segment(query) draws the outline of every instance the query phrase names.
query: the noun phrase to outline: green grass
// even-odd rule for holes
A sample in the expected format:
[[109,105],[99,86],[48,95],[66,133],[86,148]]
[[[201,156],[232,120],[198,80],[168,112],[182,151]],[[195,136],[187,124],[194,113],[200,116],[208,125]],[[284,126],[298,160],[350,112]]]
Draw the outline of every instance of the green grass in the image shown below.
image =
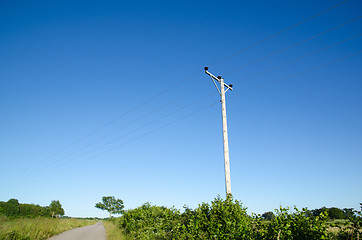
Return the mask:
[[114,222],[108,221],[103,221],[104,226],[106,230],[106,232],[107,240],[120,240],[125,239],[122,233],[122,230],[113,223]]
[[0,217],[0,240],[44,240],[68,230],[79,227],[90,225],[95,223],[95,221],[84,220],[68,219],[49,219],[45,218],[29,219],[16,219],[10,220],[5,217]]

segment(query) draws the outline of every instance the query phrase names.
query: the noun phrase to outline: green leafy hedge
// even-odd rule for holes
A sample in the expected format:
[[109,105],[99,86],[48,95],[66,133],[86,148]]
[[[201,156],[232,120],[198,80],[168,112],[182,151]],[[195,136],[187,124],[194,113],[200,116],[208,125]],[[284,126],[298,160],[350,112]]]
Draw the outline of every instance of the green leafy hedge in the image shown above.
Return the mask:
[[241,203],[230,195],[224,200],[219,197],[215,198],[210,204],[206,203],[202,203],[194,210],[186,207],[182,214],[178,209],[154,206],[147,203],[138,208],[125,211],[122,217],[113,220],[116,225],[122,229],[126,238],[131,239],[232,239],[269,240],[273,239],[280,240],[286,240],[341,239],[358,239],[361,232],[361,215],[359,211],[351,220],[351,224],[346,227],[340,228],[339,232],[331,232],[329,229],[330,225],[327,221],[328,217],[328,211],[322,212],[317,216],[313,216],[306,208],[301,210],[297,209],[281,208],[275,211],[273,218],[269,221],[260,215],[249,216]]

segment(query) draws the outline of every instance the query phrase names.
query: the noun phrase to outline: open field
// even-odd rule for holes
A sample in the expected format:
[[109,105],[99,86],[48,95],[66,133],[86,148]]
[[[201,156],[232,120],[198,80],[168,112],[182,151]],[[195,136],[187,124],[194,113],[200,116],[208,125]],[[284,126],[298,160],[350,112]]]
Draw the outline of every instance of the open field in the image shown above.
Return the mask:
[[89,220],[67,219],[52,219],[42,218],[30,219],[26,218],[22,219],[15,219],[11,220],[5,217],[0,216],[0,240],[6,239],[7,240],[33,240],[47,239],[52,236],[56,235],[68,230],[79,227],[90,225],[95,223],[95,221]]

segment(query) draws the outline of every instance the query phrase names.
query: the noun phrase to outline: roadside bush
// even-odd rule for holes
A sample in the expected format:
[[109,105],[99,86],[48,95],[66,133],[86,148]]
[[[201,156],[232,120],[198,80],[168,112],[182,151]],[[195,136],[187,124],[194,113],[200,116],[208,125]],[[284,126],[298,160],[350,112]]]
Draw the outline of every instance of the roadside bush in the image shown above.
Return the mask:
[[150,203],[146,203],[141,206],[135,209],[129,210],[124,211],[123,216],[117,219],[118,224],[124,231],[126,236],[132,239],[170,239],[173,231],[174,226],[177,226],[177,222],[179,221],[180,215],[179,211],[173,208],[170,209],[165,207],[151,206]]
[[[306,240],[329,239],[343,240],[346,239],[358,239],[361,232],[361,226],[362,220],[361,212],[357,212],[356,216],[350,219],[348,225],[342,224],[339,228],[333,223],[327,225],[328,211],[319,211],[317,217],[304,207],[302,210],[297,209],[281,208],[273,213],[269,212],[267,216],[274,216],[271,220],[266,221],[265,216],[257,215],[247,216],[246,208],[239,202],[230,195],[224,200],[219,196],[210,203],[202,203],[195,210],[185,207],[185,211],[181,215],[178,210],[171,208],[152,206],[147,203],[135,209],[125,211],[122,217],[113,220],[117,226],[121,228],[126,239],[236,239],[259,240]],[[327,208],[321,208],[327,210]]]
[[324,212],[320,213],[318,217],[309,217],[307,213],[308,210],[305,208],[300,211],[295,206],[294,212],[290,212],[288,208],[281,208],[276,211],[276,215],[274,219],[266,226],[266,232],[264,236],[260,236],[264,239],[296,239],[300,240],[309,239],[328,239],[327,225],[326,222],[328,213]]
[[340,229],[340,231],[336,234],[335,235],[335,239],[342,240],[347,240],[352,239],[350,240],[356,239],[360,239],[360,237],[362,234],[362,203],[360,203],[361,211],[354,211],[355,215],[351,215],[348,219],[349,219],[349,224],[343,227],[339,227]]
[[226,200],[221,199],[220,196],[214,199],[210,205],[206,203],[202,203],[197,209],[193,210],[186,208],[184,213],[181,216],[181,221],[178,225],[173,237],[176,239],[188,238],[186,239],[244,239],[251,234],[251,221],[246,212],[246,210],[239,201],[233,199],[231,195],[229,195]]

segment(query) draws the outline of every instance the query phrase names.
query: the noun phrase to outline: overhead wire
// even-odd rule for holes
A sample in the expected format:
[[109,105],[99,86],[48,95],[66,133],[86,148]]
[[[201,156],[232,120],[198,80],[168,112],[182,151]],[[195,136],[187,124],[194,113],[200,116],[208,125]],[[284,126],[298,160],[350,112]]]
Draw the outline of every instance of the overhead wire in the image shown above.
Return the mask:
[[227,74],[242,69],[251,65],[259,62],[267,58],[275,55],[291,48],[299,45],[306,42],[311,40],[315,38],[323,35],[327,33],[342,27],[353,22],[358,20],[362,18],[362,16],[360,16],[358,17],[353,19],[337,26],[320,33],[301,41],[284,48],[267,55],[243,65],[230,70],[224,74]]
[[216,61],[210,64],[209,66],[212,66],[219,63],[224,61],[230,58],[247,50],[264,42],[281,34],[304,23],[310,20],[327,12],[345,3],[350,0],[345,0],[329,8],[310,17],[298,23],[280,31],[255,43],[233,53],[232,53],[227,56]]
[[304,58],[326,50],[330,48],[346,42],[358,37],[362,35],[362,33],[360,33],[358,34],[353,36],[338,42],[316,50],[316,51],[311,52],[296,58],[292,59],[281,64],[277,65],[265,70],[249,76],[245,78],[236,81],[233,83],[238,83],[258,76],[271,71],[287,65],[291,63],[295,62]]
[[116,142],[121,139],[129,135],[139,131],[145,128],[146,127],[151,125],[174,114],[207,98],[211,96],[212,94],[210,93],[188,103],[164,115],[145,124],[135,129],[121,135],[116,138],[109,141],[86,152],[79,156],[60,162],[53,162],[53,163],[43,167],[37,171],[31,173],[27,175],[22,176],[22,178],[28,178],[36,175],[47,169],[51,168],[52,167],[59,167],[66,164],[76,160],[102,148],[106,146]]
[[[271,54],[264,56],[263,57],[256,60],[257,61],[252,61],[243,66],[243,68],[248,66],[265,59],[269,57],[277,54],[291,48],[296,46],[313,39],[317,37],[325,34],[331,31],[346,25],[357,20],[361,18],[361,16],[352,20],[342,24],[323,32],[308,38],[304,40],[277,51]],[[170,101],[164,105],[148,113],[137,119],[110,133],[85,146],[79,150],[75,152],[75,153],[109,136],[114,134],[114,133],[118,132],[126,127],[139,120],[144,118],[146,116],[167,106],[171,103],[178,99],[183,97],[191,93],[192,92],[196,91],[196,89],[194,89],[179,97],[177,97],[177,98]],[[237,68],[232,70],[226,73],[227,74],[239,69],[241,68],[239,67]],[[73,155],[74,153],[70,154]],[[269,71],[271,70],[266,70]]]
[[[65,165],[69,163],[75,162],[82,157],[99,149],[105,146],[115,142],[118,140],[138,131],[173,114],[194,104],[208,97],[215,93],[210,93],[175,110],[165,115],[146,124],[138,128],[124,134],[108,142],[89,151],[82,155],[60,163],[55,167],[60,167]],[[278,65],[248,77],[242,80],[246,80],[257,76],[266,72],[271,71],[291,63],[306,57],[312,55],[343,43],[362,35],[362,33],[358,34],[338,42],[304,55],[285,62],[285,63]],[[310,71],[316,68],[319,68],[325,65],[332,63],[333,61],[329,63],[323,64],[318,66],[296,74],[297,75],[301,74],[307,71]],[[290,78],[295,75],[293,75],[285,78]],[[93,156],[99,156],[99,152],[98,154]],[[93,159],[93,157],[89,157],[91,158],[86,159]],[[34,176],[34,172],[31,176],[29,177]],[[337,59],[336,62],[341,59]],[[35,172],[35,176],[38,174]],[[234,94],[234,96],[236,95],[238,94]],[[44,171],[47,172],[49,171]]]
[[[305,70],[301,71],[297,73],[292,74],[286,77],[279,78],[279,79],[268,82],[267,82],[252,89],[247,91],[247,93],[254,92],[252,91],[258,90],[265,87],[276,83],[281,81],[290,79],[296,77],[305,73],[313,71],[317,69],[322,68],[328,65],[338,62],[357,55],[362,53],[362,51],[360,50],[359,50],[355,52],[354,53],[337,58],[325,63],[320,64],[314,67],[309,68]],[[234,94],[234,97],[236,94],[236,96],[240,94],[238,93]],[[244,94],[246,93],[245,91]],[[242,94],[244,93],[239,93]]]
[[[139,139],[147,136],[162,129],[167,127],[180,121],[191,116],[201,112],[206,109],[213,106],[219,102],[220,101],[214,101],[213,103],[209,104],[187,114],[163,125],[147,132],[130,140],[127,141],[112,148],[96,154],[92,156],[85,159],[81,159],[81,160],[76,162],[74,161],[68,161],[65,163],[72,163],[73,165],[78,164],[81,162],[89,161],[107,153],[111,152],[121,147],[131,143]],[[58,167],[56,170],[54,167],[53,170],[42,172],[42,176],[48,175],[54,173],[58,173],[65,170],[69,168],[69,166],[65,168],[64,167],[61,171]],[[20,181],[16,181],[11,184],[15,185],[20,183]],[[39,176],[39,174],[35,174],[30,177],[35,177]],[[64,166],[62,163],[59,167]]]
[[[129,132],[114,139],[85,153],[80,156],[78,156],[63,163],[67,163],[71,161],[75,160],[80,157],[88,154],[91,153],[100,148],[110,144],[116,141],[121,138],[125,137],[125,136],[144,128],[149,125],[162,119],[194,103],[200,101],[200,99],[199,99],[176,110],[172,112],[141,127],[133,131]],[[320,49],[316,51],[302,56],[286,62],[282,64],[263,71],[248,78],[249,79],[256,76],[261,74],[275,69],[293,62],[300,59],[311,55],[324,50],[331,47],[339,44],[354,38],[361,35],[362,34],[359,34],[352,37],[339,42],[331,45],[327,47]],[[45,168],[49,168],[53,164],[46,166],[45,167]],[[202,99],[207,97],[211,95],[209,93],[209,95],[202,97]],[[180,96],[173,100],[177,100],[178,98],[182,98],[182,96]],[[157,109],[154,110],[149,113],[156,111]],[[56,164],[55,162],[53,165]],[[59,164],[62,165],[62,163]]]
[[[61,158],[63,159],[67,158],[81,151],[98,142],[126,128],[135,123],[160,110],[183,98],[198,90],[194,88],[185,93],[172,99],[168,101],[164,104],[144,114],[138,118],[134,120],[134,119],[125,124],[119,128],[103,136],[72,152]],[[52,162],[45,165],[42,165],[41,169],[48,168],[46,167],[52,166],[58,163],[59,162]],[[2,181],[4,184],[13,178],[9,178]],[[29,170],[36,166],[33,164],[25,170]],[[203,70],[198,70],[199,73]],[[177,110],[173,112],[176,112],[180,110],[180,109]],[[111,120],[115,122],[116,119]],[[142,105],[138,105],[139,108]],[[42,163],[46,163],[43,160]],[[23,175],[22,173],[23,177],[24,179],[24,173]],[[188,77],[192,77],[191,75]],[[105,125],[102,127],[106,127]],[[111,122],[107,123],[110,124]],[[100,130],[101,128],[97,129]],[[40,163],[39,161],[38,164]]]
[[[216,101],[211,103],[183,116],[154,129],[134,138],[112,148],[104,151],[86,159],[80,162],[89,161],[107,153],[111,152],[121,147],[131,143],[139,139],[149,135],[184,119],[202,111],[218,103],[220,101]],[[343,56],[338,58],[307,69],[299,72],[267,83],[256,87],[245,92],[237,93],[233,96],[242,95],[255,91],[264,87],[281,81],[290,79],[311,71],[321,68],[326,66],[346,59],[351,57],[362,53],[362,51],[360,50],[351,54]],[[61,169],[54,169],[56,170],[44,172],[46,173],[44,174],[58,173],[66,169],[59,170]]]
[[[182,109],[186,108],[186,107],[195,103],[211,95],[209,94],[199,99],[188,104],[170,113],[143,126],[138,128],[139,129],[134,130],[123,135],[118,137],[118,138],[108,142],[96,148],[89,151],[82,155],[83,156],[93,152],[98,149],[116,141],[117,140],[146,127],[147,126],[164,118]],[[304,57],[309,56],[316,53],[324,50],[331,47],[347,41],[361,35],[362,34],[359,34],[352,37],[339,42],[328,46],[311,53],[302,56],[292,60],[285,63],[266,70],[259,73],[265,73],[266,71],[270,71],[277,68],[285,65],[300,59]],[[78,156],[78,157],[69,160],[58,165],[57,167],[77,159],[78,158],[82,156]]]
[[[61,153],[75,145],[81,142],[85,139],[93,135],[103,129],[104,129],[113,123],[122,118],[133,112],[167,92],[183,82],[191,78],[202,71],[203,70],[198,70],[188,76],[180,81],[163,90],[157,94],[153,96],[142,102],[135,107],[121,114],[109,121],[107,123],[96,129],[83,136],[70,144],[67,145],[54,153],[31,165],[27,167],[22,169],[16,173],[4,180],[2,181],[8,181],[21,174],[27,171],[32,169],[37,166],[44,163],[49,160]],[[186,95],[190,93],[186,93],[185,95]]]
[[[40,164],[45,162],[55,156],[67,149],[68,149],[92,135],[93,135],[103,129],[125,116],[130,113],[140,108],[150,102],[174,88],[178,85],[187,80],[195,76],[203,70],[200,70],[195,72],[187,77],[169,87],[155,95],[144,101],[135,107],[126,112],[119,115],[115,118],[98,128],[83,136],[77,140],[61,149],[53,154],[44,159],[43,160],[31,165],[30,167],[25,169],[22,172],[26,171]],[[221,62],[246,50],[256,46],[261,43],[283,33],[301,24],[310,20],[331,10],[339,6],[348,1],[346,0],[329,8],[302,21],[294,25],[276,33],[247,47],[233,53],[209,65],[211,66]]]
[[[167,88],[155,95],[146,100],[132,109],[118,116],[100,127],[86,135],[82,137],[73,143],[67,146],[66,148],[75,144],[79,142],[98,131],[101,130],[109,125],[114,122],[128,114],[138,109],[147,103],[153,100],[167,92],[180,84],[185,81],[191,78],[202,71],[203,70],[198,70],[193,73],[180,81]],[[230,54],[229,55],[214,62],[209,65],[212,66],[218,63],[225,61],[225,60],[246,50],[256,46],[266,41],[283,33],[304,23],[331,10],[349,1],[350,0],[345,0],[322,11],[308,18],[301,21],[296,24],[289,27],[278,32],[259,41],[255,43],[250,45],[247,47]],[[60,152],[64,149],[61,150],[57,152]]]

